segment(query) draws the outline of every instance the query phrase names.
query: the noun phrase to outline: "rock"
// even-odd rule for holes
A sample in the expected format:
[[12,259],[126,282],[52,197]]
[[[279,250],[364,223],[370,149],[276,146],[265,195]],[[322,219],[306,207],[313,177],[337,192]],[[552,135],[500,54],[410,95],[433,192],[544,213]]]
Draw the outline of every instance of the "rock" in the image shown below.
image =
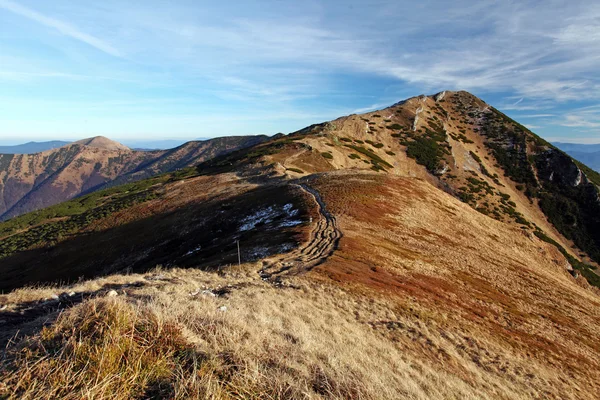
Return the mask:
[[565,261],[565,269],[570,272],[573,271],[573,268],[571,264],[567,261]]
[[76,293],[72,291],[67,294],[69,297],[72,297],[76,295]]
[[3,311],[7,309],[9,307],[6,305],[2,305],[4,306],[0,307],[0,311]]
[[200,293],[204,296],[216,297],[217,295],[213,292],[210,290],[204,290]]
[[218,311],[222,312],[226,312],[227,311],[227,307],[225,306],[220,306],[218,309]]
[[57,295],[56,294],[52,294],[50,297],[50,300],[53,300],[58,301],[60,297]]
[[107,292],[106,297],[113,297],[118,296],[118,292],[115,290],[111,290]]

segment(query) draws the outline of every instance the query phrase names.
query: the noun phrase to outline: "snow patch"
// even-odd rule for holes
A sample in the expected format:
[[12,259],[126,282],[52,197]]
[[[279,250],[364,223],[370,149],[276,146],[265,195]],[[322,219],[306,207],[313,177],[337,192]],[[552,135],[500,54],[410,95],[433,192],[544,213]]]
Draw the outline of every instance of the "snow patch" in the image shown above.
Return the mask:
[[582,180],[582,172],[578,167],[578,174],[574,184],[574,186],[579,186]]
[[259,210],[253,214],[246,217],[242,220],[242,224],[239,229],[241,231],[246,231],[254,229],[258,224],[271,222],[271,221],[277,214],[273,207],[269,206],[268,208]]
[[291,217],[296,216],[299,212],[299,210],[295,209],[293,209],[293,204],[289,203],[283,206],[283,210],[287,215]]
[[201,246],[197,246],[197,247],[189,251],[185,254],[185,256],[190,255],[196,253],[201,250],[202,247]]
[[289,227],[299,225],[303,223],[302,220],[295,218],[299,213],[299,209],[294,209],[294,204],[288,203],[281,207],[270,206],[259,210],[252,214],[246,217],[241,221],[242,225],[240,226],[239,231],[248,231],[254,229],[257,225],[270,223],[279,218],[283,220],[278,223],[278,227]]

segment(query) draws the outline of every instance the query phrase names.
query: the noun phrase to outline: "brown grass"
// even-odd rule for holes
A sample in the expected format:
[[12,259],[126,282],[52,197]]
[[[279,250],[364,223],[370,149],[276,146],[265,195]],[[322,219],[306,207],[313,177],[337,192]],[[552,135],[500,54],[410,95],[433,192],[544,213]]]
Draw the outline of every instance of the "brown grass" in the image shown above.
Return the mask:
[[[408,360],[399,348],[373,329],[373,325],[359,319],[373,304],[332,286],[299,281],[293,287],[277,288],[254,278],[255,271],[238,272],[225,276],[186,270],[161,271],[162,281],[128,290],[128,296],[90,299],[63,313],[54,324],[10,347],[2,365],[0,395],[9,398],[113,398],[120,399],[157,397],[178,398],[391,398],[401,395],[411,398],[476,398],[478,391],[459,379],[439,372],[418,360]],[[227,296],[217,297],[189,296],[199,287],[220,288],[226,282],[234,282]]]

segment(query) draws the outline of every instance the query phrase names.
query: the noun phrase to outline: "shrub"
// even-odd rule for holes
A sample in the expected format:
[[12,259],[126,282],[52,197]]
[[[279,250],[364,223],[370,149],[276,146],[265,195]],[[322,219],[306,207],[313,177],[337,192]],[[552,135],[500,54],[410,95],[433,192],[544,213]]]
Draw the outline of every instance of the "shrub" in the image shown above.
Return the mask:
[[391,168],[393,168],[393,166],[371,151],[363,147],[352,145],[344,145],[368,157],[373,161],[378,164]]
[[329,153],[325,152],[324,152],[320,154],[323,155],[321,156],[327,159],[333,159],[333,155]]

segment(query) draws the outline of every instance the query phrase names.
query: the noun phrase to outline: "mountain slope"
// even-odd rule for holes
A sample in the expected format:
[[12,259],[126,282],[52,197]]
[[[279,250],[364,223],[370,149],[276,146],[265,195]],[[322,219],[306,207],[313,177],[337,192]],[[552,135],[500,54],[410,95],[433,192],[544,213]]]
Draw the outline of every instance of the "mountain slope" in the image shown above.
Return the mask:
[[[254,198],[256,184],[228,175],[185,177],[153,187],[158,197],[95,221],[84,236],[65,237],[51,250],[29,250],[16,271],[5,270],[15,259],[2,259],[3,275],[16,277],[19,271],[30,275],[35,267],[48,276],[67,278],[68,273],[89,276],[120,270],[145,272],[156,261],[163,268],[150,273],[117,275],[65,287],[15,291],[0,298],[7,308],[1,312],[6,340],[18,333],[33,335],[19,345],[33,348],[28,353],[9,346],[2,377],[7,395],[36,397],[44,393],[84,393],[97,399],[108,386],[114,398],[145,398],[159,390],[162,397],[196,398],[207,392],[220,399],[248,392],[258,397],[289,397],[304,394],[336,398],[393,398],[402,393],[416,397],[497,398],[594,398],[598,390],[600,299],[581,279],[574,279],[564,268],[566,261],[556,248],[506,223],[492,220],[421,179],[363,172],[328,172],[299,182],[317,193],[342,234],[338,244],[315,265],[287,256],[283,242],[262,242],[299,220],[289,233],[302,247],[311,248],[312,239],[321,237],[319,205],[289,184],[267,180],[257,186],[264,192]],[[141,357],[145,343],[152,343],[152,354],[166,369],[154,370],[155,358]],[[102,355],[118,351],[129,355],[104,361],[102,370],[94,367]],[[206,267],[211,258],[218,260],[208,271],[171,269],[174,265]],[[135,380],[118,380],[115,370],[134,370]],[[300,212],[287,221],[282,213],[289,201]],[[242,266],[226,267],[237,262],[235,240],[241,240]],[[220,233],[210,214],[234,228]],[[58,321],[36,336],[40,325],[59,316]],[[163,347],[161,337],[173,338],[176,344]],[[82,362],[75,374],[70,360],[76,358]],[[115,343],[121,337],[136,337],[134,342]],[[264,218],[280,202],[273,219]],[[142,372],[151,369],[160,382]],[[88,252],[71,261],[83,247]],[[169,332],[155,337],[152,332]]]
[[[13,339],[0,366],[0,397],[78,396],[124,398],[170,397],[175,398],[304,398],[512,398],[595,399],[600,386],[600,289],[590,285],[597,276],[589,258],[598,244],[589,221],[597,204],[596,174],[467,92],[443,92],[434,96],[418,96],[377,112],[344,117],[210,159],[197,166],[96,192],[0,224],[0,269],[3,290],[12,292],[0,296],[1,346]],[[26,285],[53,282],[56,286],[22,289]],[[568,211],[555,216],[557,203],[568,205]],[[568,215],[575,223],[560,223]]]
[[[597,174],[572,159],[519,124],[467,92],[443,92],[433,96],[420,96],[406,100],[386,109],[361,115],[353,115],[309,127],[275,143],[259,146],[254,152],[235,152],[225,158],[207,162],[202,167],[219,171],[245,168],[263,157],[261,163],[271,169],[272,173],[296,177],[310,173],[341,169],[365,169],[424,179],[456,196],[479,211],[498,220],[514,224],[553,240],[576,256],[581,249],[596,261],[600,260],[598,245],[600,241],[597,219],[600,204],[597,200],[599,178]],[[561,214],[558,210],[564,206],[569,211]]]
[[145,152],[132,150],[121,144],[102,137],[98,137],[82,140],[50,151],[28,155],[0,155],[0,219],[5,219],[65,201],[78,195],[111,185],[116,179],[118,183],[130,182],[197,163],[232,150],[250,146],[265,140],[266,136],[218,138],[202,142],[190,142],[174,150]]

